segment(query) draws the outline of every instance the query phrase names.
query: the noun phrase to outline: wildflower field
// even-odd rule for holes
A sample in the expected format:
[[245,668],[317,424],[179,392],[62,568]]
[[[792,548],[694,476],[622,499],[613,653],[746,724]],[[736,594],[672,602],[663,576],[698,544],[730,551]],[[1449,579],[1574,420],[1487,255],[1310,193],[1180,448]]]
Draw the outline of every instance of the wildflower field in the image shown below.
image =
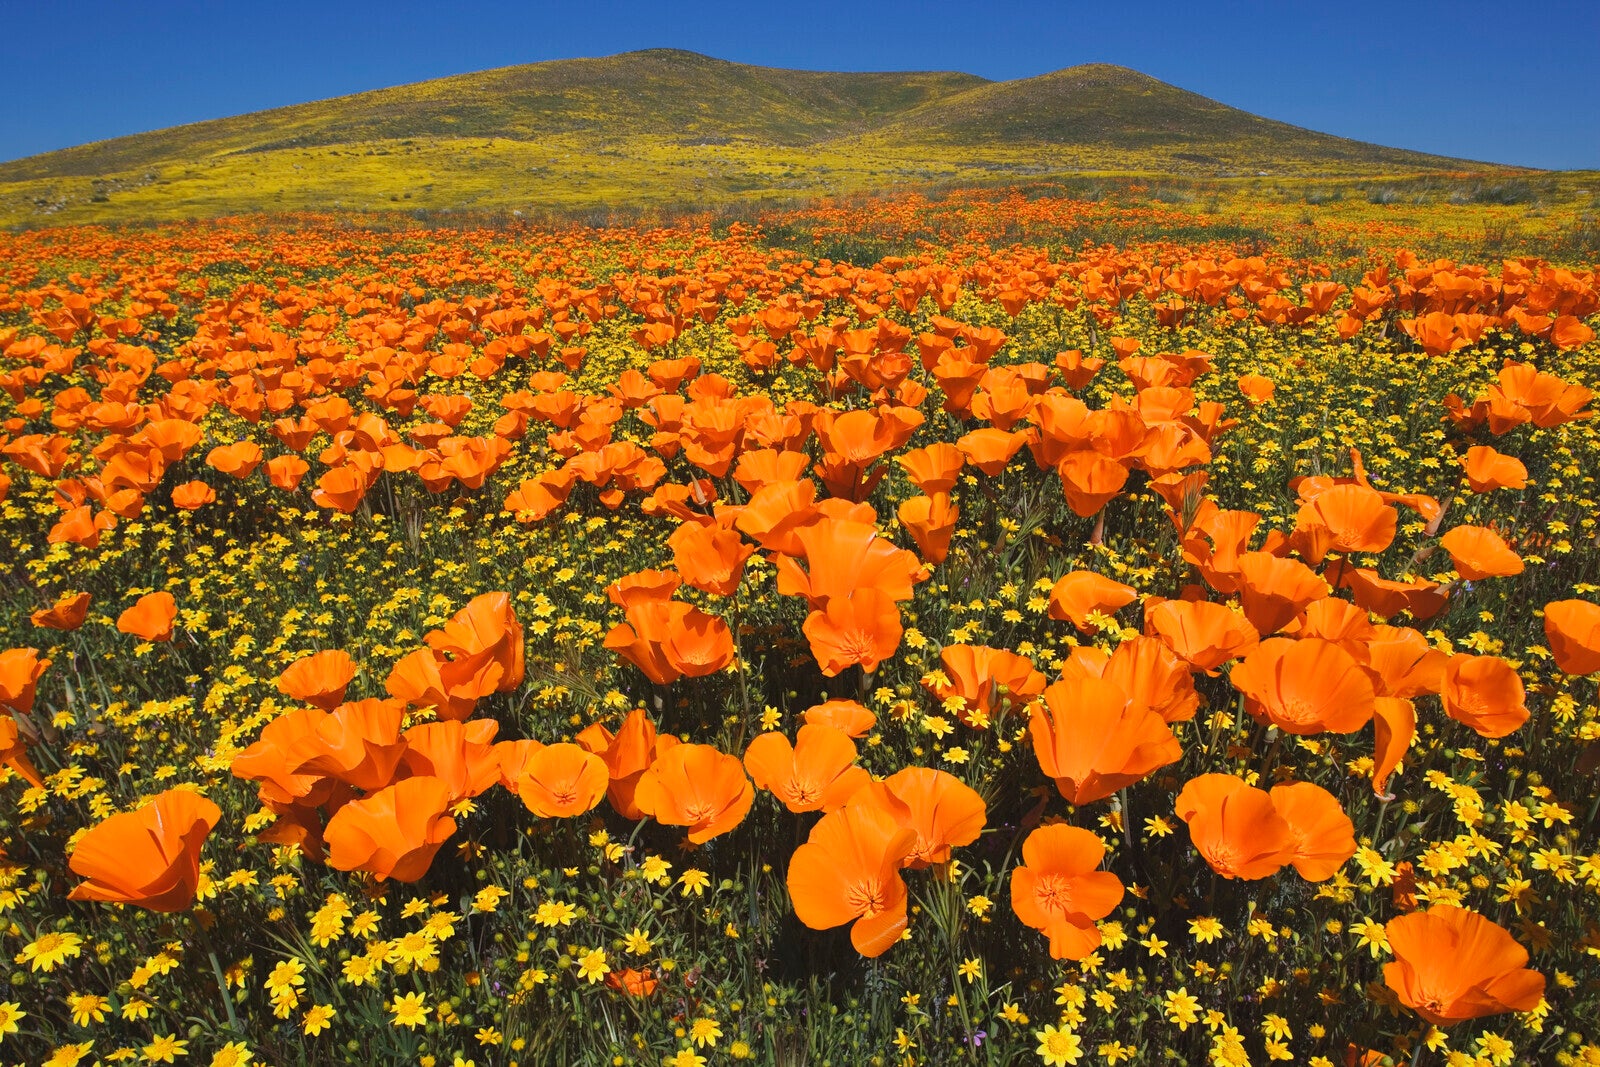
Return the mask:
[[691,216],[657,226],[424,228],[408,219],[251,218],[140,229],[56,228],[0,238],[0,1063],[567,1065],[850,1064],[1600,1064],[1600,450],[1590,393],[1600,379],[1600,274],[1568,245],[1541,256],[1484,252],[1449,209],[1398,227],[1344,204],[1322,227],[1263,221],[1263,240],[1169,204],[985,192],[814,206],[739,222]]

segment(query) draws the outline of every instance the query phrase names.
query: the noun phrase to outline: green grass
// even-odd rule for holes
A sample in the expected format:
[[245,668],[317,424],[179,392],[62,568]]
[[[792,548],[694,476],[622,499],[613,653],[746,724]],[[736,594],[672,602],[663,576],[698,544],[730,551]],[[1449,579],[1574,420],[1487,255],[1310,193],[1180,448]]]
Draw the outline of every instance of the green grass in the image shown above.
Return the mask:
[[1106,173],[1215,177],[1312,174],[1335,178],[1475,172],[1482,196],[1519,196],[1514,171],[1345,140],[1263,119],[1119,67],[1091,64],[1028,79],[997,83],[961,73],[828,73],[745,66],[682,51],[652,50],[604,58],[556,61],[463,75],[130,136],[0,164],[0,226],[167,220],[254,211],[420,209],[432,211],[580,212],[612,207],[699,207],[1001,180],[1011,182]]

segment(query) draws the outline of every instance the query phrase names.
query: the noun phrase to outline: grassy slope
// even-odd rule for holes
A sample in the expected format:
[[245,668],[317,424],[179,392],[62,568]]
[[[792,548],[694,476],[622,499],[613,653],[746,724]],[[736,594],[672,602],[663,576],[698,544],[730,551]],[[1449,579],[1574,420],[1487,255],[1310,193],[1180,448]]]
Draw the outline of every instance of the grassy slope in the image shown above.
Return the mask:
[[1464,169],[1462,162],[1361,144],[1261,119],[1121,68],[1094,65],[1001,84],[956,73],[838,74],[743,66],[680,51],[655,50],[599,59],[565,60],[470,74],[131,136],[0,164],[0,225],[177,218],[259,210],[422,208],[426,209],[579,211],[615,205],[718,206],[741,200],[843,194],[885,188],[1097,172],[1220,174],[1261,171],[1351,175]]

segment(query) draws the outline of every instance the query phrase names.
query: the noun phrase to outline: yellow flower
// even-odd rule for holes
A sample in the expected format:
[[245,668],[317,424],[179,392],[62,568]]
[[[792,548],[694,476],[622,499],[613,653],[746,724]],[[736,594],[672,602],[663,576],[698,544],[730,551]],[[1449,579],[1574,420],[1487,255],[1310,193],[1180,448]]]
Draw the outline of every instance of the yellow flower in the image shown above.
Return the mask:
[[313,1006],[302,1016],[302,1031],[309,1036],[317,1036],[329,1027],[338,1012],[330,1005],[318,1004]]
[[498,886],[489,886],[482,889],[473,897],[472,910],[478,913],[492,913],[496,911],[500,903],[505,897],[510,895],[509,891]]
[[143,1047],[141,1054],[143,1059],[148,1062],[157,1062],[174,1063],[177,1056],[187,1056],[187,1041],[177,1039],[170,1035],[155,1035],[151,1043]]
[[1197,942],[1208,944],[1216,940],[1226,932],[1220,921],[1211,917],[1198,917],[1190,921],[1189,930]]
[[967,980],[969,984],[974,982],[982,975],[982,964],[979,958],[967,958],[958,967],[958,973]]
[[673,1056],[669,1057],[665,1060],[665,1067],[705,1067],[706,1059],[694,1052],[691,1048],[685,1047]]
[[50,972],[59,964],[70,958],[75,958],[81,954],[82,939],[79,935],[69,932],[48,932],[24,946],[17,962],[30,964],[30,970]]
[[216,1052],[210,1062],[210,1067],[245,1067],[252,1062],[252,1054],[243,1042],[230,1042]]
[[697,896],[703,895],[703,891],[710,883],[709,875],[705,872],[697,869],[689,869],[678,879],[682,889],[682,895],[686,897],[692,892]]
[[91,1022],[98,1023],[104,1021],[106,1011],[109,1006],[108,998],[93,994],[69,994],[66,998],[74,1024],[81,1027],[87,1027]]
[[533,917],[535,922],[542,926],[550,927],[570,925],[578,910],[569,903],[562,901],[545,901],[538,906]]
[[722,1038],[722,1032],[716,1020],[708,1018],[700,1018],[695,1021],[690,1028],[689,1036],[697,1047],[714,1047],[718,1039]]
[[1189,1025],[1199,1021],[1199,1001],[1187,992],[1186,987],[1181,987],[1177,990],[1170,992],[1163,998],[1163,1008],[1169,1020],[1179,1026],[1180,1030],[1186,1030]]
[[630,954],[639,955],[645,955],[649,953],[653,946],[649,936],[635,926],[625,937],[625,948]]
[[426,1023],[428,1014],[425,993],[412,993],[395,996],[389,1009],[393,1016],[392,1025],[413,1028]]
[[581,954],[578,961],[579,971],[579,977],[593,984],[602,980],[605,975],[611,971],[606,959],[606,954],[603,948],[596,948]]
[[999,1018],[1007,1022],[1019,1025],[1026,1025],[1029,1021],[1028,1017],[1015,1002],[1009,1002],[1004,1005],[999,1013]]
[[21,1010],[19,1002],[0,1002],[0,1042],[3,1042],[5,1035],[18,1032],[18,1022],[22,1019],[27,1017],[28,1013]]
[[50,1057],[42,1062],[41,1067],[75,1067],[91,1052],[93,1041],[73,1044],[66,1044],[55,1049]]
[[1082,1055],[1082,1046],[1081,1039],[1069,1029],[1059,1028],[1053,1025],[1046,1025],[1042,1030],[1034,1033],[1040,1042],[1036,1051],[1046,1067],[1064,1067],[1078,1062]]

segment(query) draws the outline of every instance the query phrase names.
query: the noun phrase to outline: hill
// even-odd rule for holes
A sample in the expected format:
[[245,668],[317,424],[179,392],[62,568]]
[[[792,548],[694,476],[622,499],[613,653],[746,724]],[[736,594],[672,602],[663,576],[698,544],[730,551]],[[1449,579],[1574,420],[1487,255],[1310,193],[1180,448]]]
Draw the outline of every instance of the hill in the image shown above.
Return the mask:
[[576,211],[615,206],[716,206],[739,200],[843,194],[882,188],[1099,172],[1206,175],[1314,173],[1323,176],[1486,169],[1480,165],[1336,138],[1251,115],[1124,68],[1090,64],[1028,79],[994,83],[962,73],[831,73],[755,67],[676,50],[650,50],[597,59],[561,60],[468,74],[113,139],[0,164],[0,223],[11,225],[177,218],[265,210],[380,209]]

